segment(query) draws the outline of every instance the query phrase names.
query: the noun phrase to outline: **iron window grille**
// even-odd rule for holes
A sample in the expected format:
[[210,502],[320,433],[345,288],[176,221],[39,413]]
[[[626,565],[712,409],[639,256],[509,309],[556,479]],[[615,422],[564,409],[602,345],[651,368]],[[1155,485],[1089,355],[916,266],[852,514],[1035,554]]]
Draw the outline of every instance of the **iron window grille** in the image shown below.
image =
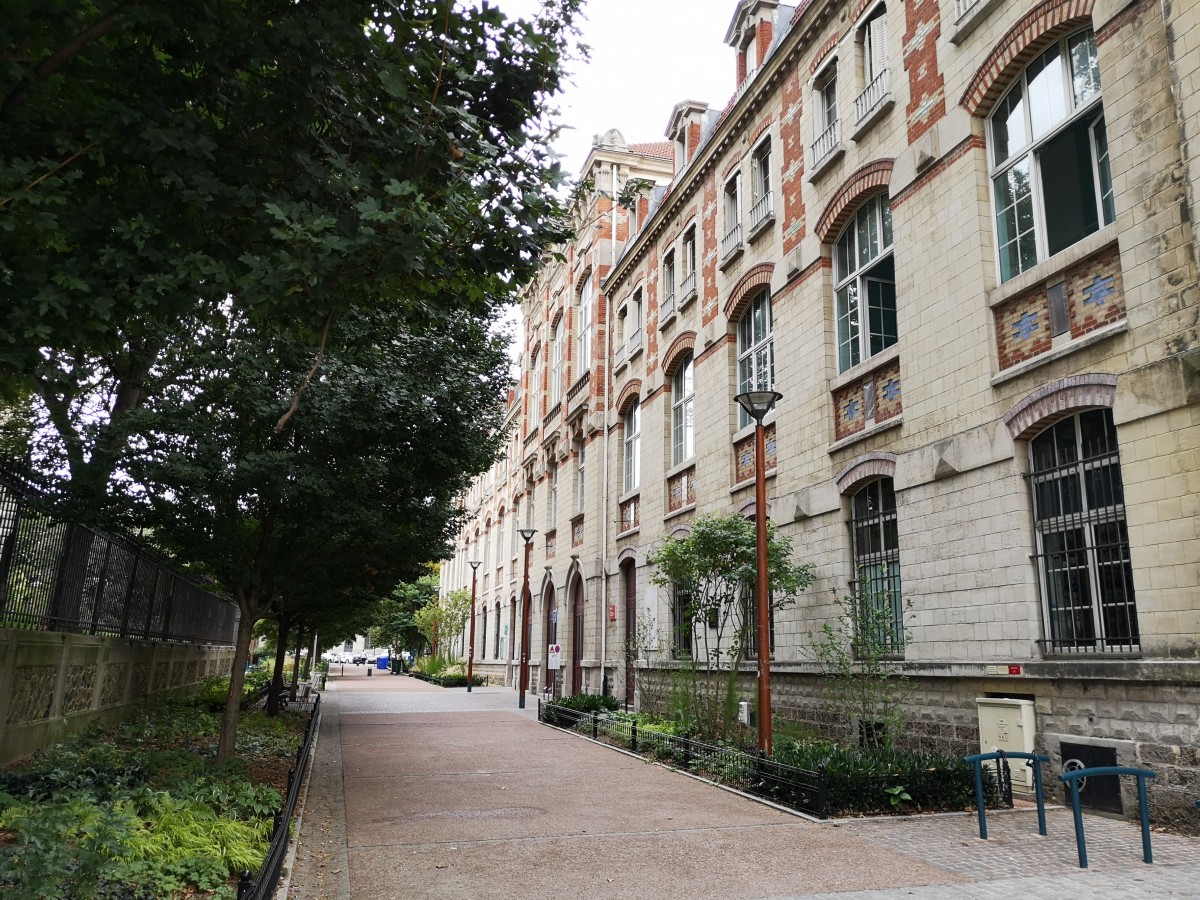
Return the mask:
[[866,636],[890,655],[903,656],[905,643],[904,614],[899,558],[897,513],[893,479],[881,478],[867,484],[852,496],[850,525],[854,569],[857,574],[851,585],[858,606],[858,628],[874,628],[874,633]]

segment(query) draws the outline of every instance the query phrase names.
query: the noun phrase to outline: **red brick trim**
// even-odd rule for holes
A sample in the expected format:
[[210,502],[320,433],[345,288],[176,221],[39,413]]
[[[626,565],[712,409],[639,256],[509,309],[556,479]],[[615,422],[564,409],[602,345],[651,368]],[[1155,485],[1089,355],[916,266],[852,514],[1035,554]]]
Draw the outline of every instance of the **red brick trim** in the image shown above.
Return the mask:
[[642,383],[640,379],[632,379],[626,383],[619,393],[615,409],[619,417],[623,416],[631,402],[641,394]]
[[1103,26],[1096,34],[1096,44],[1100,45],[1116,36],[1117,32],[1133,22],[1145,11],[1158,5],[1156,0],[1141,0],[1141,2],[1132,3]]
[[984,138],[978,135],[971,135],[962,141],[926,171],[897,194],[889,198],[889,203],[893,211],[899,207],[921,189],[925,187],[952,165],[972,151],[977,150],[984,151],[986,144]]
[[774,267],[774,263],[767,262],[756,265],[747,271],[739,280],[730,293],[723,309],[728,320],[733,321],[738,319],[752,300],[757,294],[760,287],[769,286]]
[[851,23],[857,23],[863,14],[876,5],[886,5],[880,0],[862,0],[856,5],[854,13],[850,18]]
[[1045,0],[1017,21],[995,45],[968,85],[959,102],[972,116],[986,116],[1017,73],[1051,40],[1090,18],[1094,0]]
[[727,332],[724,336],[718,338],[695,357],[695,362],[698,364],[717,352],[725,345],[736,342],[736,334]]
[[663,355],[662,358],[664,362],[662,368],[665,378],[672,378],[682,363],[683,358],[686,353],[694,352],[696,333],[692,331],[686,331],[677,335]]
[[767,118],[758,125],[752,132],[748,132],[747,144],[753,147],[757,144],[764,133],[767,132],[774,123],[774,118]]
[[888,189],[895,159],[886,158],[873,161],[861,167],[847,178],[837,190],[818,220],[814,232],[823,243],[831,243],[845,224],[850,220],[864,199]]
[[1015,405],[1003,418],[1013,440],[1027,440],[1054,423],[1069,416],[1082,409],[1113,406],[1116,392],[1117,376],[1103,373],[1090,373],[1063,378],[1045,385],[1032,393]]
[[846,494],[867,480],[880,477],[894,477],[896,462],[895,454],[883,452],[869,452],[858,457],[845,466],[835,478],[835,482],[840,494]]
[[831,53],[841,41],[841,33],[835,33],[817,50],[810,65],[809,72],[810,77],[814,76],[819,69],[825,64]]
[[580,276],[576,280],[573,286],[573,296],[571,306],[577,306],[579,296],[586,280],[589,279],[593,272],[592,266],[588,266]]

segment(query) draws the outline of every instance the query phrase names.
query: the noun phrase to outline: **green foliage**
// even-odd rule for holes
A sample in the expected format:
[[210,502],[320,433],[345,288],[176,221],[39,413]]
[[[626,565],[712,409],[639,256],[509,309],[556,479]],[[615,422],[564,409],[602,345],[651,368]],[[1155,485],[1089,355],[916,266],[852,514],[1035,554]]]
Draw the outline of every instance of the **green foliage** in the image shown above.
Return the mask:
[[836,720],[849,723],[852,730],[857,727],[860,745],[891,748],[902,734],[906,720],[906,699],[912,687],[903,670],[903,646],[907,632],[906,623],[896,621],[891,598],[881,596],[871,590],[872,581],[860,572],[857,583],[860,587],[857,596],[833,594],[838,613],[833,623],[826,622],[819,632],[809,632],[806,653],[818,663],[822,676],[821,689],[825,704]]
[[374,637],[376,646],[389,646],[396,649],[418,649],[422,642],[422,635],[415,622],[415,614],[430,604],[437,602],[439,580],[437,574],[427,574],[412,582],[406,582],[396,586],[392,593],[378,604],[374,620]]
[[432,649],[433,656],[449,661],[450,638],[460,633],[470,613],[471,599],[468,592],[459,589],[439,598],[434,602],[429,602],[415,611],[412,616],[415,627],[425,638]]
[[567,709],[586,713],[601,712],[616,712],[619,708],[619,703],[613,696],[581,693],[561,698],[555,701],[554,705]]

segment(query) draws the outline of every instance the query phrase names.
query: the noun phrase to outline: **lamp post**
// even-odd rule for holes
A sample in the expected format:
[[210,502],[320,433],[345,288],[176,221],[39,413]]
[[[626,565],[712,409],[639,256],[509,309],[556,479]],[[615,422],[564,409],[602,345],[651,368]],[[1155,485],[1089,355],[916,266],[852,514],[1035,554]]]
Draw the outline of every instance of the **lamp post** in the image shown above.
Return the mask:
[[765,429],[762,420],[783,395],[773,390],[758,390],[740,393],[734,398],[755,421],[755,496],[757,559],[756,598],[756,638],[758,662],[758,747],[768,756],[772,750],[772,729],[770,675],[770,604],[767,549],[765,465]]
[[531,601],[529,583],[530,555],[533,537],[537,533],[535,529],[528,528],[518,530],[525,542],[523,589],[522,594],[523,600],[521,644],[521,661],[519,679],[520,683],[519,692],[519,708],[524,709],[526,705],[526,692],[528,688],[529,672],[529,656]]
[[470,626],[469,631],[469,646],[467,652],[467,692],[472,692],[473,678],[473,657],[475,641],[476,598],[477,578],[477,570],[483,561],[472,560],[468,562],[472,570],[472,580]]

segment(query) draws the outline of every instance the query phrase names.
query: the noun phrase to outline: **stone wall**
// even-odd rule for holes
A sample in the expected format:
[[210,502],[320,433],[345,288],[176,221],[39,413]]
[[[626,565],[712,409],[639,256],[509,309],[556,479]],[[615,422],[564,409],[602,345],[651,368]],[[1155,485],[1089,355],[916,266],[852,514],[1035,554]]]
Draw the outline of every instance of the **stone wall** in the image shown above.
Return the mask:
[[137,702],[151,695],[193,688],[210,675],[228,674],[234,653],[233,647],[144,642],[102,637],[0,628],[0,766],[8,764],[56,742],[94,722],[114,723],[129,715]]

